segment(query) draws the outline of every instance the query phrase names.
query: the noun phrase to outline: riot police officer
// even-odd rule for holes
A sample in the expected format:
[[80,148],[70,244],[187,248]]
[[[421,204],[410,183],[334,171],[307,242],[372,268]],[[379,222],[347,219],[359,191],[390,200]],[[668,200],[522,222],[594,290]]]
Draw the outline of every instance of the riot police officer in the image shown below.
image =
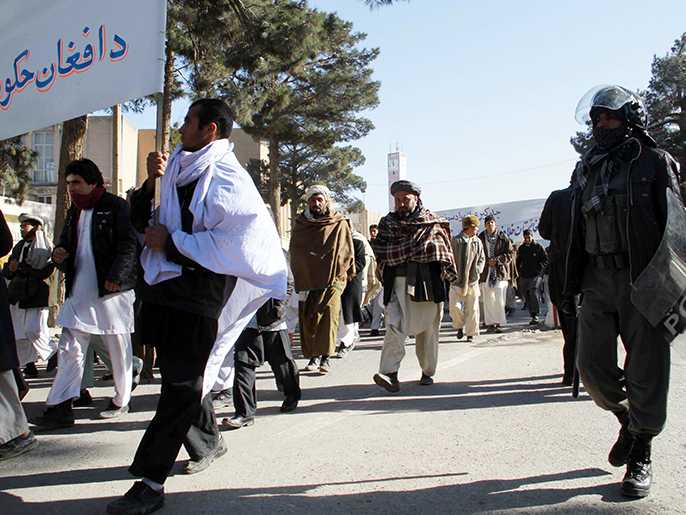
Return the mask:
[[[665,426],[670,365],[670,341],[662,329],[651,324],[632,301],[632,290],[636,281],[648,266],[659,246],[667,223],[668,189],[679,199],[678,166],[672,156],[659,148],[647,132],[647,117],[641,99],[634,93],[619,86],[599,86],[588,92],[577,106],[577,121],[592,124],[593,145],[577,164],[572,180],[572,218],[564,292],[568,294],[583,293],[583,299],[579,318],[578,369],[585,388],[597,405],[613,413],[621,424],[619,435],[607,458],[613,466],[627,465],[621,492],[628,497],[648,496],[652,481],[651,458],[651,441]],[[627,354],[623,369],[618,367],[617,340],[619,335]]]

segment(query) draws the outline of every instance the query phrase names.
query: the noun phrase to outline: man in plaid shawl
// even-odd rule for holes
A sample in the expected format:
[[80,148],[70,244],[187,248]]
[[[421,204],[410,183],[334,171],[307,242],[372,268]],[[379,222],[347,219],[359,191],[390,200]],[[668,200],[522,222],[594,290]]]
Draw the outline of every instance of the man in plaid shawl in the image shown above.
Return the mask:
[[377,236],[372,242],[384,286],[384,296],[386,329],[379,373],[374,375],[374,382],[391,393],[399,391],[398,371],[405,352],[405,341],[410,334],[415,336],[417,357],[422,368],[421,385],[432,385],[436,369],[438,354],[439,330],[443,312],[443,302],[448,300],[448,283],[456,280],[456,275],[448,222],[423,207],[420,197],[421,191],[419,186],[409,181],[401,180],[393,183],[390,190],[395,199],[396,210],[383,217],[379,223]]

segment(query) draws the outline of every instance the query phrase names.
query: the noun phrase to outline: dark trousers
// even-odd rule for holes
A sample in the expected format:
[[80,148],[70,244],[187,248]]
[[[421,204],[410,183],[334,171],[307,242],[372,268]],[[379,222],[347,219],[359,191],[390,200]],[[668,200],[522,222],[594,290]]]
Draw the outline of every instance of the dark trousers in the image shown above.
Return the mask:
[[153,343],[157,352],[162,381],[161,391],[156,412],[141,441],[129,471],[135,476],[147,478],[163,484],[172,469],[182,444],[185,446],[192,460],[198,460],[210,453],[219,444],[219,434],[210,395],[202,399],[203,375],[208,358],[217,336],[217,320],[199,315],[151,304],[144,304],[141,315],[145,341]]
[[[629,270],[599,269],[590,264],[585,271],[582,285],[583,299],[579,315],[578,367],[584,386],[596,404],[602,408],[611,411],[620,419],[628,415],[630,431],[635,434],[656,435],[663,429],[666,418],[670,365],[670,347],[661,330],[654,328],[632,305],[630,297]],[[623,370],[618,365],[618,335],[627,351]]]
[[236,343],[235,350],[235,374],[233,392],[233,397],[236,414],[245,417],[254,417],[256,409],[256,368],[267,360],[275,376],[277,384],[283,385],[283,392],[286,397],[300,399],[299,374],[297,365],[291,353],[290,343],[286,330],[260,332],[255,329],[247,328],[241,335]]
[[538,316],[540,311],[538,294],[540,286],[541,278],[539,277],[527,278],[521,277],[518,279],[519,293],[522,296],[526,303],[531,317]]
[[576,353],[577,337],[577,320],[576,307],[573,299],[570,299],[562,309],[558,306],[558,315],[564,341],[563,350],[563,359],[564,379],[570,381],[573,379],[574,363]]

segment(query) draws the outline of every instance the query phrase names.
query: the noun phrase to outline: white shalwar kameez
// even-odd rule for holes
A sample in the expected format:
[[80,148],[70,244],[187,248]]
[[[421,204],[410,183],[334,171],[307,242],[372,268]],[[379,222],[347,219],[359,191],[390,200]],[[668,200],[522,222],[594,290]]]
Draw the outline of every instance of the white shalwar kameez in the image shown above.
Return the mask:
[[76,274],[70,295],[66,300],[61,310],[58,323],[64,328],[59,343],[58,371],[46,402],[49,407],[79,396],[81,381],[83,375],[86,352],[89,344],[91,334],[101,335],[109,350],[115,386],[114,403],[120,407],[128,405],[131,397],[132,377],[132,357],[131,334],[134,330],[134,318],[133,305],[135,298],[133,290],[110,294],[99,298],[96,269],[91,241],[91,225],[93,210],[81,210],[78,225],[78,240],[75,262]]
[[28,363],[35,362],[39,358],[44,361],[50,358],[57,348],[56,344],[50,337],[48,325],[48,318],[49,312],[48,308],[36,308],[22,309],[15,305],[11,305],[10,309],[15,335],[18,356],[20,366],[24,366]]

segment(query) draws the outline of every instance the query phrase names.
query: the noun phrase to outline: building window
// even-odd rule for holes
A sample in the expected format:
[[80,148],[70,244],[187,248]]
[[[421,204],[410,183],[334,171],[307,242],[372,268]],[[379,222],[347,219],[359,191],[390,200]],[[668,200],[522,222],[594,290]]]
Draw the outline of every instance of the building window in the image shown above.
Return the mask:
[[57,175],[56,164],[53,158],[54,152],[54,132],[51,130],[43,130],[41,131],[36,131],[32,133],[32,147],[38,154],[33,175],[33,184],[57,184]]

